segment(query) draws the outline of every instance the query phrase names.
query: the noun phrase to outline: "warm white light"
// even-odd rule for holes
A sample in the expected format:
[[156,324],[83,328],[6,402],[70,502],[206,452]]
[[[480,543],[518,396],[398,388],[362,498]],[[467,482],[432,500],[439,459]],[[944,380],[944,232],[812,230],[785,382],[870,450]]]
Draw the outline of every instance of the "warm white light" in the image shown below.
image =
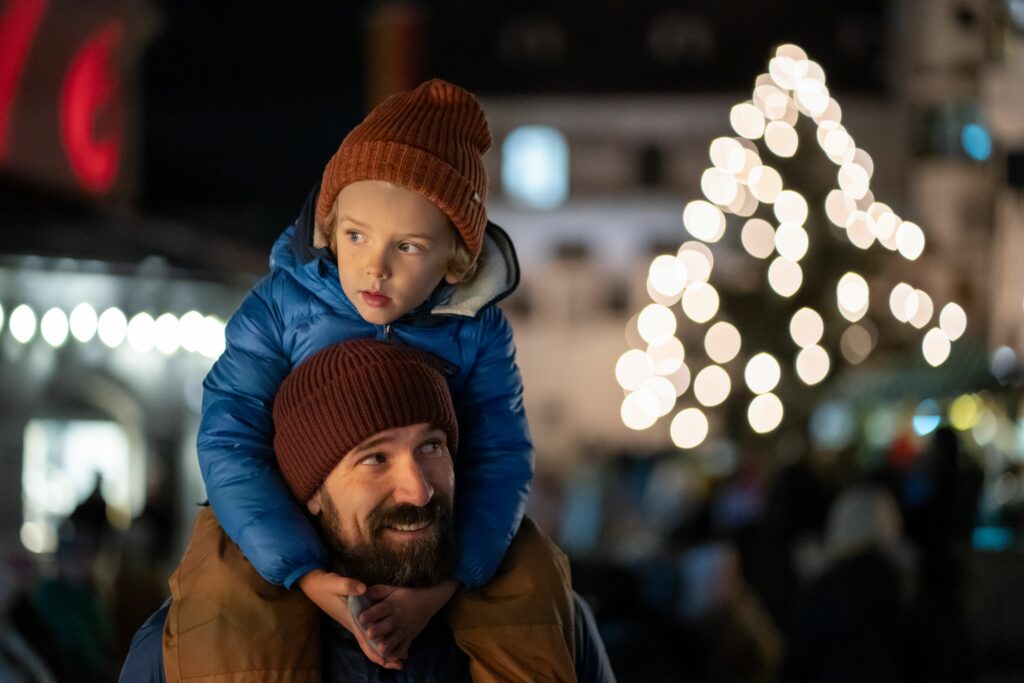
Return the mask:
[[687,241],[682,244],[678,251],[676,256],[686,269],[688,282],[707,282],[713,269],[714,258],[712,252],[704,243],[696,241]]
[[719,307],[719,297],[716,289],[708,283],[696,282],[687,287],[682,296],[682,308],[687,317],[697,323],[704,323],[714,317]]
[[687,279],[687,269],[679,259],[670,255],[660,255],[653,260],[649,270],[649,282],[654,289],[661,294],[668,297],[674,297],[679,295],[685,287]]
[[803,77],[806,69],[806,64],[801,69],[799,62],[790,57],[784,56],[772,58],[769,62],[769,73],[772,79],[782,88],[789,90],[794,89],[799,79]]
[[751,216],[758,208],[758,201],[752,194],[747,187],[741,184],[737,184],[737,191],[734,200],[725,208],[730,212],[738,216],[745,217]]
[[145,312],[141,312],[132,317],[128,324],[127,333],[127,339],[130,346],[138,352],[148,352],[154,347],[156,333],[155,322],[151,315]]
[[908,221],[904,221],[897,229],[896,236],[896,240],[899,252],[905,258],[912,261],[917,259],[923,252],[925,245],[925,239],[923,231],[915,223]]
[[719,321],[712,325],[708,330],[705,336],[705,351],[709,358],[715,362],[724,364],[732,360],[739,353],[742,342],[741,336],[736,327],[726,321]]
[[789,96],[784,92],[776,88],[770,91],[766,89],[762,92],[763,98],[764,111],[766,118],[771,120],[766,127],[766,135],[772,122],[777,121],[781,121],[786,117],[790,102]]
[[668,414],[674,408],[676,401],[676,393],[675,388],[672,382],[666,378],[661,376],[656,376],[646,382],[642,389],[654,395],[658,402],[657,417],[661,417]]
[[915,328],[922,329],[931,321],[934,311],[933,302],[931,298],[924,290],[916,289],[917,301],[916,309],[911,315],[909,321]]
[[708,420],[702,411],[696,408],[688,408],[679,412],[673,419],[670,426],[670,435],[673,442],[679,448],[688,449],[696,447],[706,439],[709,429]]
[[[830,99],[828,90],[823,81],[816,78],[803,78],[796,84],[795,99],[805,112],[812,117],[824,113],[828,107]],[[805,65],[812,64],[804,61]]]
[[180,347],[180,337],[179,322],[176,316],[170,313],[164,313],[155,320],[155,345],[157,349],[166,354],[171,354],[176,352]]
[[765,145],[775,154],[780,157],[786,158],[791,157],[796,153],[799,145],[799,140],[798,135],[792,125],[782,121],[772,121],[766,127],[764,135]]
[[838,125],[836,128],[830,131],[825,135],[822,145],[823,150],[831,157],[836,157],[841,158],[853,144],[853,140],[842,126]]
[[678,370],[665,377],[673,384],[677,396],[683,395],[689,387],[691,379],[690,370],[684,362]]
[[764,351],[753,356],[748,362],[744,371],[744,377],[747,385],[754,394],[762,394],[773,390],[779,382],[781,375],[781,369],[777,360],[771,355]]
[[754,431],[761,434],[769,432],[778,427],[782,420],[784,412],[781,400],[773,394],[767,393],[755,397],[751,402],[748,408],[748,421]]
[[917,299],[916,290],[908,284],[901,282],[892,289],[889,300],[890,308],[894,317],[901,322],[908,322],[917,309]]
[[955,341],[961,337],[966,330],[967,322],[967,317],[963,308],[954,302],[950,302],[945,305],[940,312],[939,321],[939,325],[942,330],[951,341]]
[[873,340],[870,332],[861,325],[853,325],[843,332],[840,342],[840,349],[845,359],[852,364],[857,364],[864,360],[870,353],[873,347]]
[[730,173],[722,168],[708,168],[703,174],[701,180],[701,189],[706,198],[713,203],[719,205],[728,205],[736,198],[738,187],[737,179]]
[[694,395],[701,404],[708,407],[719,405],[728,398],[731,388],[731,383],[728,373],[718,365],[711,365],[698,372],[693,382]]
[[799,378],[808,385],[814,385],[822,381],[828,374],[830,367],[830,359],[825,349],[817,345],[813,345],[800,350],[796,360],[796,371]]
[[874,163],[870,155],[865,150],[858,148],[854,153],[852,163],[860,167],[870,179],[873,174],[874,168]]
[[848,272],[841,277],[837,285],[837,299],[840,312],[851,322],[855,322],[861,318],[866,311],[869,303],[869,289],[867,281],[859,274],[852,272]]
[[[874,217],[874,222],[873,231],[876,238],[883,244],[894,237],[901,222],[898,216],[890,210],[886,210]],[[873,207],[878,205],[877,202]]]
[[782,178],[778,171],[772,167],[763,165],[752,168],[748,175],[748,186],[755,198],[764,203],[774,203],[777,197],[783,188]]
[[732,173],[730,166],[730,159],[737,153],[741,155],[745,149],[739,141],[731,137],[718,137],[712,141],[709,147],[709,155],[712,162],[716,168]]
[[202,314],[196,311],[192,310],[183,315],[179,321],[179,340],[181,345],[186,351],[193,352],[199,351],[204,329],[204,318]]
[[809,307],[804,307],[795,312],[791,319],[789,328],[791,337],[798,346],[805,348],[818,343],[822,338],[824,331],[824,323],[821,315]]
[[98,318],[95,309],[88,303],[83,302],[79,304],[72,310],[69,321],[71,334],[77,340],[82,343],[88,342],[96,335],[98,324]]
[[749,183],[749,174],[753,169],[762,165],[761,157],[755,151],[745,147],[740,150],[730,154],[728,162],[728,169],[736,177],[738,181],[745,184]]
[[792,190],[784,190],[777,195],[774,205],[774,212],[776,217],[780,223],[789,223],[798,225],[802,225],[806,222],[808,214],[808,206],[806,201],[800,193]]
[[202,341],[200,345],[199,352],[208,358],[213,359],[217,359],[224,351],[226,342],[225,335],[225,323],[215,316],[205,316],[203,326]]
[[860,166],[854,163],[845,163],[840,168],[838,175],[838,180],[840,188],[854,199],[859,199],[863,197],[868,193],[870,178],[865,170]]
[[737,134],[745,138],[754,140],[759,138],[763,135],[765,128],[765,119],[761,111],[749,101],[733,106],[730,112],[730,123]]
[[114,348],[123,343],[126,337],[128,322],[123,312],[114,306],[106,310],[99,316],[98,323],[98,335],[101,341],[110,348]]
[[[806,61],[808,57],[807,53],[797,45],[790,43],[781,44],[776,50],[775,55],[777,57],[786,57],[796,62]],[[806,65],[802,68],[806,69]]]
[[848,217],[846,226],[847,236],[851,243],[862,249],[868,249],[874,242],[875,238],[874,233],[873,220],[867,212],[859,210],[855,210]]
[[615,368],[616,380],[622,388],[628,391],[638,390],[642,385],[654,375],[654,368],[647,353],[638,349],[631,349],[622,354],[617,361]]
[[936,367],[942,364],[949,356],[951,349],[951,344],[949,339],[941,329],[937,328],[932,328],[926,333],[922,342],[922,351],[926,361],[931,365]]
[[641,337],[649,344],[659,344],[668,340],[676,332],[677,320],[675,315],[668,307],[658,304],[649,304],[641,312],[638,319],[638,330]]
[[[775,234],[775,248],[781,256],[791,261],[799,261],[808,252],[809,240],[806,230],[800,225],[789,223],[782,223]],[[780,204],[776,203],[776,208]]]
[[643,430],[648,428],[656,422],[660,406],[657,396],[651,391],[642,390],[630,393],[624,399],[621,407],[620,414],[624,425],[633,430]]
[[695,237],[706,242],[717,242],[724,233],[726,224],[725,217],[721,210],[713,204],[704,200],[693,200],[686,205],[683,212],[683,219],[684,227]]
[[832,223],[841,228],[845,229],[850,216],[856,209],[856,202],[841,190],[834,189],[828,193],[825,203],[826,214]]
[[43,316],[40,323],[40,329],[41,335],[46,342],[54,347],[60,347],[66,342],[69,331],[69,326],[67,316],[61,309],[55,307],[48,310]]
[[835,99],[830,97],[827,105],[823,113],[812,118],[820,125],[825,122],[829,122],[840,123],[842,119],[842,114],[841,107]]
[[11,333],[15,340],[23,344],[29,342],[35,334],[36,328],[36,316],[33,310],[27,304],[21,304],[14,309],[11,313],[9,322],[9,326]]
[[775,231],[771,224],[760,218],[750,218],[744,225],[741,232],[741,242],[745,250],[752,256],[762,259],[768,258],[773,253],[775,242]]
[[647,355],[654,373],[658,375],[670,375],[679,370],[685,359],[685,349],[682,343],[678,338],[673,336],[658,345],[650,345],[647,350]]
[[800,61],[804,62],[804,67],[806,71],[805,79],[815,80],[825,85],[826,79],[824,69],[815,61],[804,58],[806,59],[797,59],[798,63]]
[[802,284],[802,270],[797,262],[790,261],[782,257],[778,257],[771,262],[768,271],[768,281],[773,290],[782,297],[789,297],[796,293]]

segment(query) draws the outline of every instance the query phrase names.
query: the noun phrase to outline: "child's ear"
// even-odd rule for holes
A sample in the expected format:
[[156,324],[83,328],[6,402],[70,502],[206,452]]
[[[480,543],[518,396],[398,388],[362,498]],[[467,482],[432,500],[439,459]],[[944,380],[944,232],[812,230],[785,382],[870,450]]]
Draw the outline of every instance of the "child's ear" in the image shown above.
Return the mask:
[[319,493],[317,493],[307,501],[306,505],[309,512],[315,516],[319,516],[322,511],[322,506]]
[[456,285],[462,282],[463,278],[461,274],[449,270],[445,273],[444,278],[445,282],[450,285]]

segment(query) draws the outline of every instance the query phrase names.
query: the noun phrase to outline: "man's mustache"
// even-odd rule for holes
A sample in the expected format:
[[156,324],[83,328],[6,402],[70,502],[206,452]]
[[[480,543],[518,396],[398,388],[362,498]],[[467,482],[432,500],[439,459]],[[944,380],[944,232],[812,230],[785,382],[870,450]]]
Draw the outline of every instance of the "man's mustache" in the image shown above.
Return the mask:
[[410,504],[400,504],[375,510],[368,516],[367,524],[372,535],[377,536],[383,529],[399,525],[412,525],[435,522],[448,518],[450,514],[450,504],[440,496],[435,496],[424,506],[417,506]]

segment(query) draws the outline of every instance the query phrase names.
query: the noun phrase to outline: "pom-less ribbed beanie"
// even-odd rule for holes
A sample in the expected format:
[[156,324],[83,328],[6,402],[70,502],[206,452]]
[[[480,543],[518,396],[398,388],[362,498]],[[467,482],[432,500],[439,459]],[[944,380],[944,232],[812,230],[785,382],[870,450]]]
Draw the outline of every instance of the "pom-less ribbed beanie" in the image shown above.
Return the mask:
[[302,502],[307,502],[342,458],[351,450],[370,437],[385,430],[422,423],[431,423],[447,432],[449,449],[453,456],[457,449],[458,429],[449,389],[437,358],[416,348],[366,339],[357,339],[330,346],[307,359],[288,375],[279,390],[272,409],[275,430],[274,447],[281,472],[292,493]]
[[435,79],[423,83],[415,89],[394,95],[373,109],[367,117],[347,135],[324,170],[317,206],[317,218],[320,223],[327,218],[341,188],[359,180],[381,180],[415,191],[440,208],[452,221],[473,257],[480,255],[487,218],[484,206],[488,182],[482,155],[491,147],[492,139],[481,105],[471,93],[446,81]]

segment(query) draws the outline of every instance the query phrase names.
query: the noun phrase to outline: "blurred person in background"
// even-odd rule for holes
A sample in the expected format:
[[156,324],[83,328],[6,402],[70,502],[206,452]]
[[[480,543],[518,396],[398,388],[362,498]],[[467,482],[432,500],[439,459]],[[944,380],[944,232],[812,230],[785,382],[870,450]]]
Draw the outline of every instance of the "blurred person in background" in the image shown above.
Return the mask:
[[850,487],[838,497],[829,512],[824,542],[825,568],[800,594],[789,625],[786,651],[781,680],[787,682],[893,682],[916,680],[912,666],[914,659],[908,630],[911,595],[912,567],[902,535],[902,522],[897,505],[889,493],[880,487],[859,484]]

